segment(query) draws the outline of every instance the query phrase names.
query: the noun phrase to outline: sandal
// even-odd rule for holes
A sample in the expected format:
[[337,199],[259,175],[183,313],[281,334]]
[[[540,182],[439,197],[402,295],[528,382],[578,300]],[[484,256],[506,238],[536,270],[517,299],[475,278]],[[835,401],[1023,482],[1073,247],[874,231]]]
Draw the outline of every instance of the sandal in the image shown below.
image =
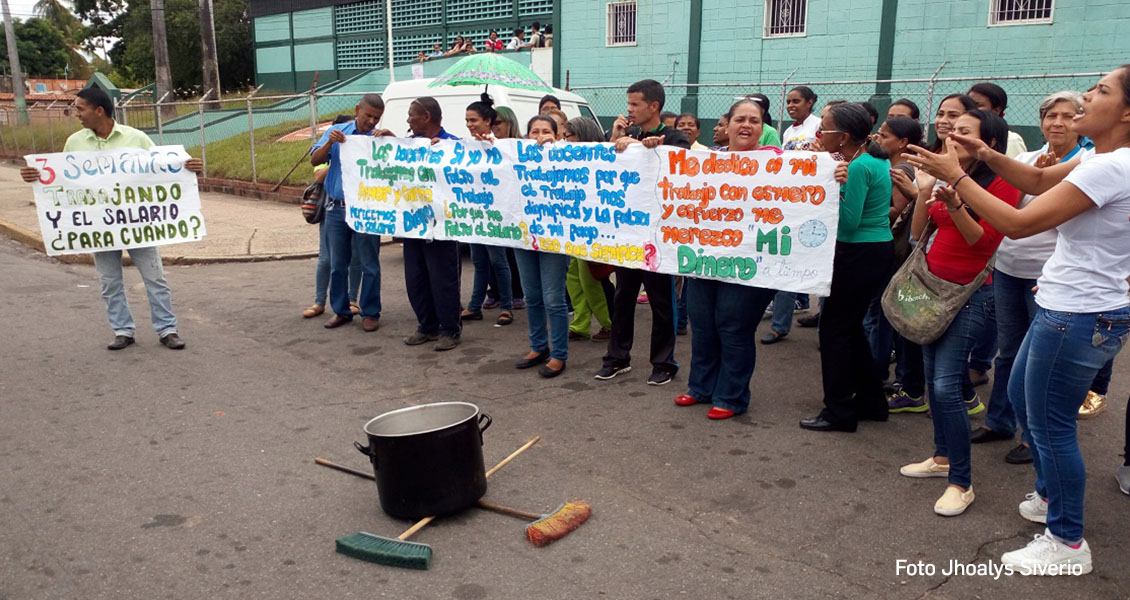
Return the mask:
[[464,321],[477,320],[483,320],[483,315],[481,311],[475,311],[463,310],[460,315],[460,319]]
[[502,311],[498,317],[496,321],[496,326],[503,326],[510,325],[513,321],[513,314],[509,311]]
[[304,310],[302,314],[303,318],[312,318],[320,315],[324,313],[325,309],[324,305],[314,304]]

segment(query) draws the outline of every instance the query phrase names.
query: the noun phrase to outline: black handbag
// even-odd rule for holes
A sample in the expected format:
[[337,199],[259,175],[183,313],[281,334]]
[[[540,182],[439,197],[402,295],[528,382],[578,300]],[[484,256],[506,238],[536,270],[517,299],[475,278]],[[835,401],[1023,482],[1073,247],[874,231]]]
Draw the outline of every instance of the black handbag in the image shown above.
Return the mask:
[[306,222],[310,224],[320,224],[324,219],[326,207],[327,197],[323,184],[319,183],[311,184],[304,192],[301,209]]

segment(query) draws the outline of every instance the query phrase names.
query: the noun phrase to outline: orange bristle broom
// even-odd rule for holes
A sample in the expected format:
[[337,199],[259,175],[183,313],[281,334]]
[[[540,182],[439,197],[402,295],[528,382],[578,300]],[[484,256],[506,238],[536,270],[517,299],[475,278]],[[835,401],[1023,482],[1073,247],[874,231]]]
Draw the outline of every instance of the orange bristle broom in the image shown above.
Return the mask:
[[[549,514],[537,514],[479,500],[476,504],[479,508],[534,521],[527,526],[526,537],[531,543],[539,547],[547,545],[563,537],[584,523],[591,515],[592,509],[589,504],[577,501],[565,503]],[[314,458],[317,464],[371,480],[375,478],[373,474],[338,464],[322,458]],[[496,469],[507,462],[503,461]],[[494,472],[494,468],[488,475]]]
[[592,509],[589,504],[577,501],[565,503],[549,514],[541,515],[511,508],[479,500],[476,504],[478,507],[511,516],[527,519],[535,519],[526,527],[526,537],[534,545],[539,547],[547,545],[563,537],[583,524],[591,515]]

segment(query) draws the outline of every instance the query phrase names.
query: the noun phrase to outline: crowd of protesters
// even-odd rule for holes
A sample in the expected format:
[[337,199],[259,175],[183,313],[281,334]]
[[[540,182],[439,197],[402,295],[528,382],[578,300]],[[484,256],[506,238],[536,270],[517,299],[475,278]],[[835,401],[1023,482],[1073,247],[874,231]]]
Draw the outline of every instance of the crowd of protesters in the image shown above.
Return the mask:
[[[948,479],[933,509],[939,516],[959,516],[975,501],[970,444],[1022,438],[1005,460],[1034,465],[1034,488],[1018,506],[1019,516],[1047,527],[1026,546],[1003,554],[1000,562],[1018,569],[1049,568],[1076,574],[1091,571],[1091,552],[1084,538],[1084,466],[1077,435],[1077,420],[1102,413],[1113,360],[1130,333],[1130,64],[1106,74],[1086,93],[1066,91],[1049,95],[1038,108],[1043,147],[1030,153],[1005,120],[1007,93],[988,81],[942,99],[929,131],[913,101],[893,101],[884,120],[869,103],[837,100],[818,105],[817,93],[802,85],[788,92],[785,106],[793,122],[779,133],[772,125],[767,97],[753,94],[733,104],[713,128],[713,148],[724,151],[827,152],[839,162],[834,177],[840,183],[839,218],[830,293],[810,322],[818,326],[824,406],[799,426],[815,432],[855,432],[861,421],[888,421],[890,413],[930,413],[935,434],[928,458],[901,467],[904,477]],[[606,351],[596,379],[609,380],[631,372],[637,303],[646,303],[652,314],[647,385],[664,386],[677,376],[676,340],[690,322],[691,346],[686,392],[673,398],[678,406],[710,405],[707,418],[724,421],[749,410],[760,320],[773,315],[763,346],[785,340],[794,314],[809,298],[788,292],[580,261],[561,254],[471,245],[474,281],[466,306],[461,299],[462,264],[458,242],[404,239],[405,289],[418,326],[403,342],[447,352],[460,344],[464,322],[484,319],[483,309],[499,308],[495,326],[511,325],[515,310],[525,308],[530,349],[513,365],[551,379],[566,372],[570,339],[606,340]],[[330,126],[310,153],[327,193],[314,303],[302,316],[333,313],[323,326],[338,329],[359,316],[364,331],[378,331],[381,317],[380,239],[346,225],[339,144],[351,135],[393,136],[379,125],[385,109],[381,96],[369,93],[358,102],[353,119]],[[633,145],[696,148],[703,131],[697,114],[664,114],[665,92],[657,81],[643,80],[627,88],[625,114],[615,118],[608,136],[592,118],[567,118],[556,98],[548,95],[523,130],[513,111],[484,96],[461,115],[474,139],[488,141],[521,136],[541,144],[611,142],[619,152]],[[974,289],[934,341],[917,346],[894,331],[878,301],[895,271],[920,247],[930,276]],[[84,128],[67,140],[67,150],[152,146],[145,134],[114,122],[110,98],[93,88],[79,93],[78,114]],[[165,347],[183,349],[156,249],[129,250],[146,283],[155,327]],[[117,351],[133,343],[133,326],[121,282],[121,252],[94,253]],[[413,138],[450,139],[438,101],[423,96],[412,102],[407,117]],[[1130,446],[1115,476],[1122,491],[1130,495]],[[977,395],[995,355],[995,374],[987,408]],[[971,431],[969,415],[986,412],[985,425]],[[34,167],[20,173],[30,183],[41,175]],[[192,158],[187,167],[198,172],[202,163]]]
[[[929,128],[914,101],[900,98],[889,105],[884,120],[870,103],[835,100],[821,104],[814,90],[799,85],[785,96],[790,125],[773,125],[769,99],[756,93],[737,102],[715,122],[711,144],[704,144],[700,115],[664,112],[664,87],[649,79],[627,88],[627,106],[606,135],[593,119],[566,117],[555,97],[545,97],[539,114],[526,122],[525,137],[543,144],[611,141],[619,152],[633,144],[733,151],[826,151],[841,163],[835,174],[841,186],[831,292],[799,325],[819,327],[823,407],[799,427],[820,432],[855,432],[861,421],[886,421],[892,413],[930,413],[935,436],[928,458],[901,467],[904,477],[948,479],[933,511],[942,516],[960,516],[975,500],[970,444],[1022,439],[1005,457],[1008,462],[1035,466],[1034,490],[1017,506],[1021,517],[1047,526],[1028,546],[1003,554],[1001,561],[1016,568],[1046,565],[1090,572],[1090,550],[1083,538],[1084,471],[1075,422],[1103,412],[1112,361],[1130,331],[1130,65],[1106,75],[1087,93],[1063,91],[1044,99],[1037,115],[1046,144],[1031,153],[1005,120],[1008,98],[1003,88],[988,81],[943,98]],[[686,392],[673,398],[678,406],[710,405],[707,418],[724,421],[749,410],[758,343],[771,346],[788,338],[795,311],[810,310],[808,295],[582,261],[555,254],[471,245],[475,281],[466,308],[459,305],[460,256],[456,248],[410,249],[405,241],[407,291],[420,326],[405,344],[436,342],[438,352],[459,344],[462,321],[483,319],[483,308],[499,308],[496,326],[513,324],[517,289],[525,300],[530,348],[514,365],[554,378],[566,371],[569,340],[597,339],[608,345],[596,379],[610,380],[631,372],[637,303],[646,303],[651,312],[648,385],[668,385],[681,369],[675,355],[677,336],[691,330]],[[930,276],[975,288],[936,340],[920,346],[900,336],[885,316],[879,300],[894,273],[921,244]],[[485,98],[466,107],[466,126],[476,139],[488,141],[522,134],[513,112]],[[337,313],[327,328],[349,322],[349,259],[331,258],[330,297]],[[447,138],[435,100],[421,97],[412,104],[408,121],[416,137]],[[315,148],[315,163],[343,136],[329,131]],[[1121,490],[1130,494],[1130,451],[1116,475]],[[975,391],[995,370],[986,404]],[[365,97],[357,115],[381,106],[379,97]],[[330,252],[349,253],[351,245],[331,237]],[[986,412],[984,425],[972,430],[969,416]],[[371,128],[336,125],[343,133],[369,133]],[[363,256],[358,277],[364,299],[366,266]],[[770,316],[769,331],[757,338],[762,316]],[[335,211],[343,198],[335,188],[330,195]]]

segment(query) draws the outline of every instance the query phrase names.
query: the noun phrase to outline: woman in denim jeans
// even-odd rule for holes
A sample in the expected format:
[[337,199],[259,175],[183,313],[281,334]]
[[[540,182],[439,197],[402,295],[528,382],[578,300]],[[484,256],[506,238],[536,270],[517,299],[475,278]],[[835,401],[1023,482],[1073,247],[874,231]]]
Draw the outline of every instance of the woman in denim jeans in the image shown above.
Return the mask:
[[[538,251],[536,244],[532,250],[516,249],[515,253],[526,299],[527,314],[531,350],[515,366],[521,370],[541,365],[539,375],[548,378],[559,376],[565,369],[568,352],[569,317],[566,301],[566,275],[570,259],[569,255]],[[551,117],[538,115],[529,120],[527,138],[541,144],[554,143],[557,136],[557,124]]]
[[[750,400],[750,383],[756,364],[756,332],[761,316],[775,294],[774,290],[715,280],[688,277],[685,281],[691,318],[690,323],[693,334],[691,341],[692,351],[687,393],[673,399],[678,406],[692,406],[699,403],[712,404],[706,416],[713,420],[727,419],[747,411]],[[729,146],[721,150],[727,152],[769,150],[780,152],[778,148],[759,145],[765,111],[756,100],[744,99],[734,104],[729,112],[728,129]]]
[[[498,281],[505,282],[510,281],[510,268],[505,247],[481,244],[469,244],[474,271],[472,291],[467,307],[461,313],[460,320],[483,320],[482,310],[492,269]],[[493,107],[493,102],[488,94],[482,93],[480,101],[472,103],[466,108],[465,121],[468,130],[476,140],[493,141],[492,128],[499,116]],[[513,303],[510,286],[500,285],[498,288],[501,311],[495,325],[506,326],[513,322]]]
[[1012,161],[978,141],[958,134],[947,141],[951,148],[959,144],[1028,193],[1040,194],[1022,210],[1006,205],[964,180],[954,159],[924,152],[913,162],[952,185],[965,202],[1006,235],[1017,239],[1055,228],[1058,236],[1055,251],[1042,269],[1036,299],[1039,309],[1017,356],[1009,385],[1009,396],[1031,446],[1036,474],[1036,489],[1018,508],[1022,517],[1046,525],[1046,529],[1024,548],[1002,554],[1001,561],[1022,573],[1079,574],[1091,572],[1091,552],[1083,537],[1085,470],[1078,444],[1075,417],[1098,370],[1121,349],[1130,330],[1130,303],[1126,279],[1130,274],[1130,65],[1124,65],[1105,76],[1084,95],[1082,110],[1073,123],[1074,133],[1092,138],[1095,152],[1080,153],[1080,158],[1043,169]]
[[[1018,424],[1008,396],[1008,384],[1017,352],[1037,312],[1034,287],[1043,267],[1054,251],[1057,235],[1053,229],[1021,239],[1005,239],[999,248],[993,278],[999,354],[994,363],[995,373],[985,424],[972,433],[973,444],[1014,439]],[[1040,149],[1019,154],[1014,160],[1030,165],[1044,166],[1073,159],[1090,145],[1090,141],[1071,131],[1072,120],[1082,107],[1082,94],[1063,90],[1045,98],[1039,108],[1040,128],[1047,143]],[[1005,457],[1006,462],[1017,464],[1033,462],[1027,445],[1020,444],[1009,451]],[[1036,197],[1025,193],[1017,206],[1023,208]]]
[[[931,416],[933,421],[935,453],[924,461],[903,466],[899,473],[909,477],[947,477],[949,484],[934,506],[934,512],[942,516],[955,516],[963,513],[975,498],[971,480],[970,434],[964,390],[967,356],[987,322],[991,305],[991,275],[972,295],[939,339],[922,347]],[[951,187],[937,187],[929,202],[923,193],[917,197],[911,227],[911,236],[930,244],[926,257],[927,266],[933,275],[950,282],[964,285],[972,283],[984,269],[1004,236],[966,206]],[[990,167],[958,146],[953,155],[963,172],[961,179],[969,179],[991,196],[1013,206],[1019,201],[1019,192],[994,173]],[[1006,150],[1008,129],[1003,119],[988,111],[974,110],[956,118],[954,132],[979,139],[1000,152]],[[937,233],[929,240],[922,238],[928,221],[937,225]],[[928,179],[921,184],[933,186]]]

